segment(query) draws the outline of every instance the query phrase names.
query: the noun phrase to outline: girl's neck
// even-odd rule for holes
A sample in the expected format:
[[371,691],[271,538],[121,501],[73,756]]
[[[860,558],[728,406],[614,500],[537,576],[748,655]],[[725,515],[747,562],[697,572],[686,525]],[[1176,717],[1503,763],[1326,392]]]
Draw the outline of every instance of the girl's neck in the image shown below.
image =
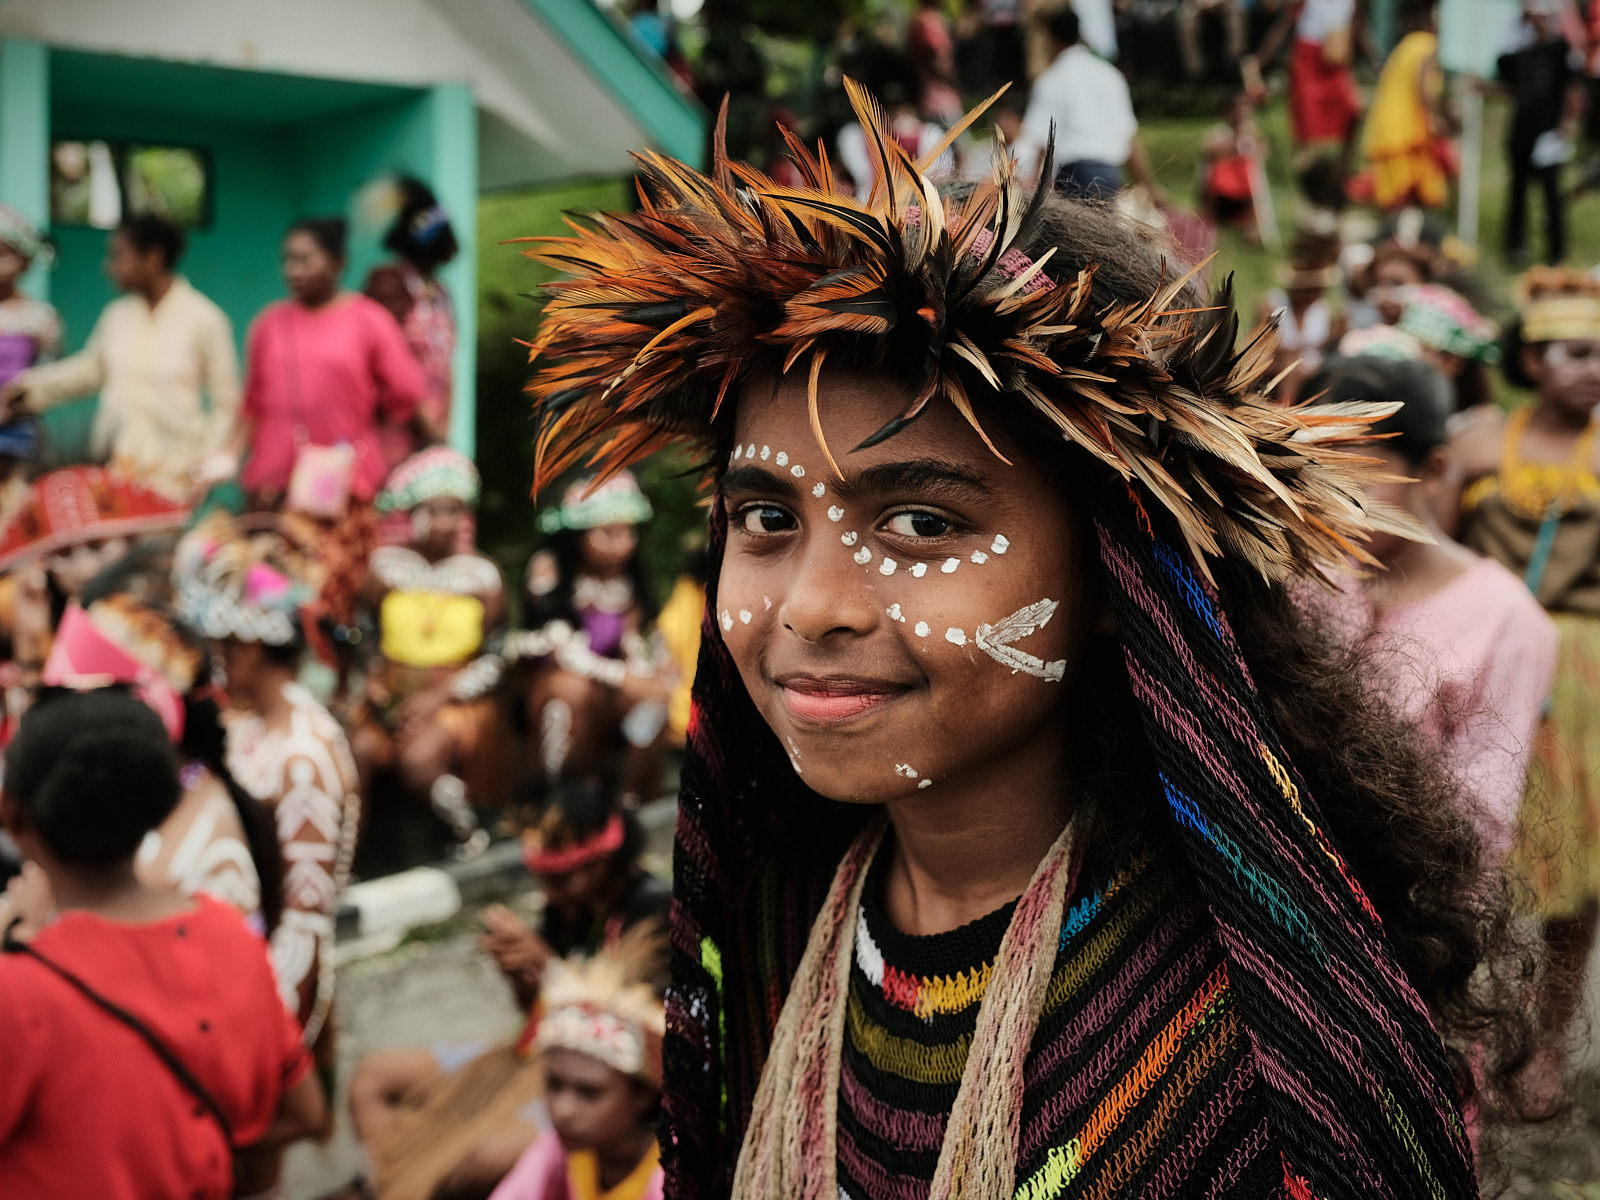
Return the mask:
[[947,932],[986,915],[1022,895],[1041,861],[1064,829],[1073,807],[1064,750],[1058,737],[1040,738],[1006,753],[1002,762],[985,764],[986,775],[972,779],[949,778],[887,805],[894,836],[882,897],[886,913],[894,927],[912,936]]
[[1433,520],[1424,518],[1423,523],[1437,540],[1434,544],[1401,541],[1384,562],[1385,569],[1367,579],[1364,588],[1367,599],[1380,611],[1426,598],[1452,582],[1477,563],[1477,556],[1470,550],[1447,537]]
[[637,1125],[630,1136],[613,1145],[596,1149],[600,1189],[603,1193],[612,1190],[630,1176],[647,1154],[656,1136],[651,1128]]
[[75,910],[89,912],[112,921],[131,924],[151,923],[193,909],[193,901],[169,891],[148,887],[137,880],[132,856],[120,862],[101,868],[46,866],[57,912]]
[[263,667],[256,682],[240,696],[252,711],[270,727],[284,723],[294,707],[283,693],[285,685],[294,681],[294,673],[286,668],[270,666]]
[[1547,436],[1577,438],[1587,428],[1591,420],[1590,412],[1573,408],[1541,393],[1529,418],[1529,428]]
[[341,289],[336,286],[330,290],[313,297],[300,296],[295,298],[300,306],[310,312],[318,312],[327,308],[341,297]]

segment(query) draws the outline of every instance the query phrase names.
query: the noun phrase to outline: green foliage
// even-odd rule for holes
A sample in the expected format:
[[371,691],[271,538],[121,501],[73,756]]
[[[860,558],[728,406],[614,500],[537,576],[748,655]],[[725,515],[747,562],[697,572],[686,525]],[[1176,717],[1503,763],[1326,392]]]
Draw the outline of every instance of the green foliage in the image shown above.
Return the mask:
[[[477,461],[485,483],[479,518],[479,546],[499,563],[518,599],[526,562],[542,542],[535,520],[537,507],[531,494],[534,434],[528,398],[521,392],[528,376],[527,351],[516,339],[531,340],[542,304],[536,289],[554,274],[523,256],[521,246],[504,244],[508,239],[565,234],[562,215],[624,208],[627,180],[576,182],[553,188],[488,195],[479,202],[478,391]],[[680,567],[685,541],[704,530],[693,463],[683,454],[663,454],[642,465],[637,473],[658,514],[642,531],[642,549],[660,600],[664,600]],[[559,501],[560,487],[543,500]]]

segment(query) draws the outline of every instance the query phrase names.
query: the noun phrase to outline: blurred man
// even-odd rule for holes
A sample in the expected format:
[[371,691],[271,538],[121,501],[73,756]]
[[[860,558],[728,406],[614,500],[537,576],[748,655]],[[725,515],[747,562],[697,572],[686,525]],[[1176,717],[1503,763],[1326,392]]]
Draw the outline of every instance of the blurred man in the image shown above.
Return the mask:
[[[99,406],[91,437],[91,454],[128,478],[179,502],[190,502],[209,484],[233,477],[237,463],[225,450],[235,425],[240,397],[237,357],[228,317],[175,271],[186,242],[179,226],[153,215],[131,218],[111,235],[104,269],[124,296],[105,306],[84,349],[68,358],[24,371],[0,389],[0,401],[8,415],[41,412],[72,399],[100,392]],[[209,409],[202,404],[202,390],[209,396]]]

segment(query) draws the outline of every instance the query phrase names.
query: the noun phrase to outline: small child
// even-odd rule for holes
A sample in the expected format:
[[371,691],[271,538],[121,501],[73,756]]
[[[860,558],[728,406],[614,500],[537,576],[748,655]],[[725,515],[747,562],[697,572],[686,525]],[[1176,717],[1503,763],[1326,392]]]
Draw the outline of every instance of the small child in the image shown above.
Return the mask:
[[327,1105],[296,1025],[281,1006],[263,945],[234,911],[203,895],[190,898],[139,882],[133,859],[143,837],[170,813],[181,794],[177,766],[161,721],[148,707],[120,689],[48,696],[28,712],[7,755],[0,819],[20,848],[49,885],[54,911],[38,915],[29,941],[17,940],[27,914],[6,915],[5,955],[0,958],[0,1046],[5,1047],[5,1069],[0,1072],[0,1195],[50,1200],[135,1200],[158,1195],[223,1200],[235,1193],[235,1156],[246,1173],[253,1156],[322,1127]]
[[552,1128],[535,1141],[493,1193],[492,1200],[661,1200],[664,1180],[654,1126],[660,1098],[663,1008],[646,979],[654,972],[648,960],[659,955],[660,938],[644,933],[629,935],[617,948],[587,961],[575,958],[551,963],[544,987],[544,1012],[532,1049],[544,1062],[547,1104]]
[[1243,229],[1248,240],[1258,244],[1260,239],[1254,197],[1255,179],[1265,147],[1254,118],[1254,107],[1247,94],[1242,92],[1234,97],[1225,120],[1213,126],[1207,133],[1203,144],[1202,195],[1207,216],[1217,225],[1234,225]]

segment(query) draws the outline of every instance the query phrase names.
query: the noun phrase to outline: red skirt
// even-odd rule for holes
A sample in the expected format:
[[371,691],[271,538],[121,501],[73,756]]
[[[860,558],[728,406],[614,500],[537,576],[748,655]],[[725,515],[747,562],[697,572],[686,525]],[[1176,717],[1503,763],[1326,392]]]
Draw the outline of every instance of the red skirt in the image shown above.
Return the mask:
[[1331,140],[1345,141],[1361,113],[1360,99],[1349,65],[1328,63],[1324,57],[1322,44],[1296,39],[1291,56],[1289,75],[1289,92],[1291,117],[1295,142],[1299,145]]

